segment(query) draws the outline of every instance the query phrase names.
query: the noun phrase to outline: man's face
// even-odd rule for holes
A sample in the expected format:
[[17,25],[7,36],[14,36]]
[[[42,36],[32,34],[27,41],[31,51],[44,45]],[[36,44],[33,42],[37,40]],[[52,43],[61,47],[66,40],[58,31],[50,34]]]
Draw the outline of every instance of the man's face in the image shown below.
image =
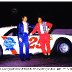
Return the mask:
[[27,22],[27,17],[23,17],[22,20],[25,22]]
[[38,18],[38,23],[42,23],[42,18]]

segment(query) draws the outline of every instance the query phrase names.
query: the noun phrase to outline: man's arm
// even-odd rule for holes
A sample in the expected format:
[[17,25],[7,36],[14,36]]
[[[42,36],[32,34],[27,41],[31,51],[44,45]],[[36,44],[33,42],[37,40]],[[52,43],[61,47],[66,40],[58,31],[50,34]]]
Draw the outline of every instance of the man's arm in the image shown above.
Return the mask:
[[21,24],[19,23],[17,27],[18,31],[18,38],[20,42],[22,42],[21,33]]
[[51,29],[53,25],[52,23],[46,22],[46,24],[48,27],[47,31],[48,29],[48,33]]
[[30,35],[34,34],[37,30],[38,28],[37,27],[37,23],[33,30],[30,34]]
[[20,22],[17,27],[18,31],[18,37],[19,37],[21,33],[21,29]]

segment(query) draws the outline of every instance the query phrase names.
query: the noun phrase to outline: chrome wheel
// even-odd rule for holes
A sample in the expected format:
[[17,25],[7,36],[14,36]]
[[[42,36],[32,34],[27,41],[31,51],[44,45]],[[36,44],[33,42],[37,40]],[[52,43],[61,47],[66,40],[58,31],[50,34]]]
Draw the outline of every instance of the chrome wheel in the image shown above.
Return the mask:
[[69,45],[65,43],[61,43],[59,47],[59,49],[61,52],[62,53],[67,53],[69,50]]

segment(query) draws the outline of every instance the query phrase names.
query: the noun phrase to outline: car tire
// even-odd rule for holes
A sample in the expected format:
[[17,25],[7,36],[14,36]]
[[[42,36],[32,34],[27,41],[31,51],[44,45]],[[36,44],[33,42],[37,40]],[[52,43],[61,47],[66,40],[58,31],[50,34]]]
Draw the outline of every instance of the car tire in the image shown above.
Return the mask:
[[71,55],[72,51],[71,46],[72,48],[72,45],[69,39],[65,38],[60,38],[58,39],[57,39],[53,48],[53,54],[57,56],[62,55],[62,56],[65,55],[63,56],[67,55],[69,55],[67,56]]

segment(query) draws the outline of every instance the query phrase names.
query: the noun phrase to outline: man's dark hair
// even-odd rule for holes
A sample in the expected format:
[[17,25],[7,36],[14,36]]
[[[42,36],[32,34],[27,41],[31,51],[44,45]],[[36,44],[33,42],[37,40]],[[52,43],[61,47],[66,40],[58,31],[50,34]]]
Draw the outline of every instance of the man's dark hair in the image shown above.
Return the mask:
[[37,17],[42,19],[44,18],[41,17]]
[[44,21],[45,21],[45,18],[41,16],[37,17],[40,18]]
[[43,20],[41,21],[46,21],[46,17],[44,16],[40,16],[37,18],[41,18]]
[[22,16],[22,21],[24,17],[28,17],[26,16]]
[[22,18],[26,17],[28,16],[22,16]]

